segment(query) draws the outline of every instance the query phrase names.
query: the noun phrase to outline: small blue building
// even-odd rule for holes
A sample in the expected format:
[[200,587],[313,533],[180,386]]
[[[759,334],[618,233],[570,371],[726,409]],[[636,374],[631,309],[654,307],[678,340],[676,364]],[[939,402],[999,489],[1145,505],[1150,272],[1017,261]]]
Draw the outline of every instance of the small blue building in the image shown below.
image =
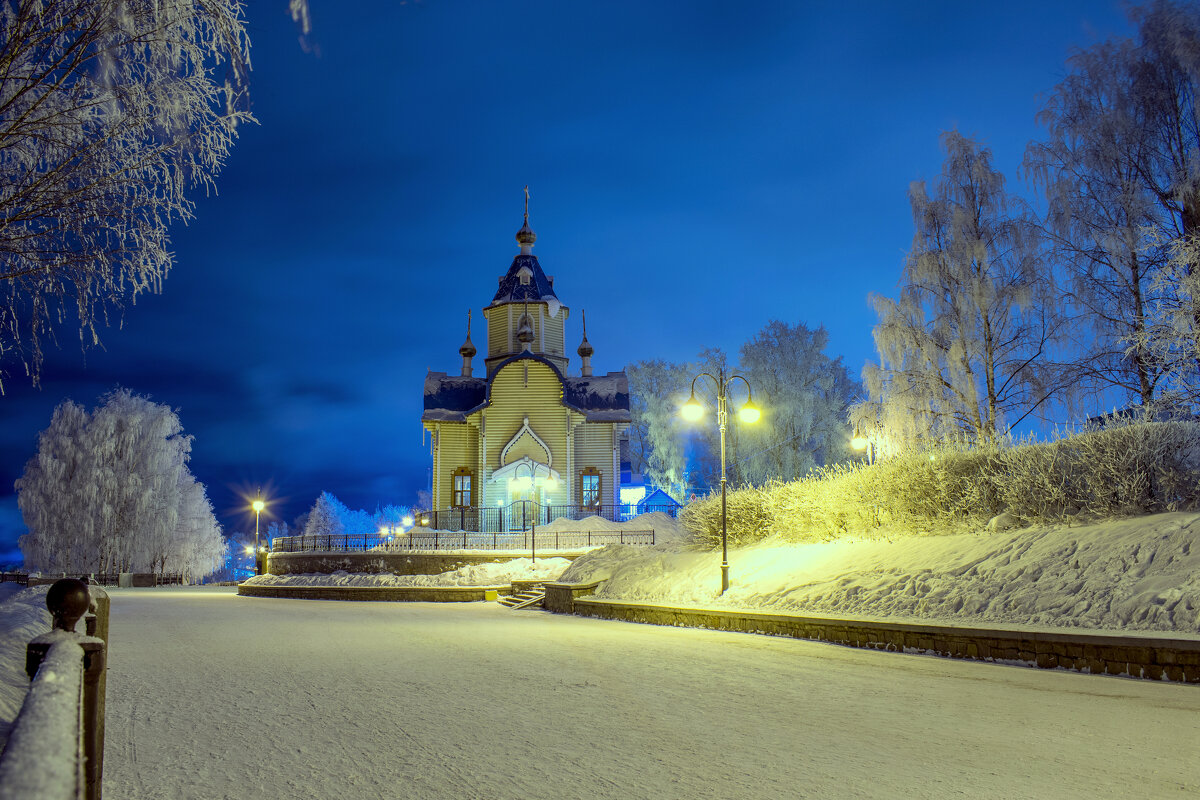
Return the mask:
[[673,518],[677,516],[678,512],[682,505],[668,494],[662,488],[657,488],[644,497],[637,505],[637,514],[656,512],[666,513]]

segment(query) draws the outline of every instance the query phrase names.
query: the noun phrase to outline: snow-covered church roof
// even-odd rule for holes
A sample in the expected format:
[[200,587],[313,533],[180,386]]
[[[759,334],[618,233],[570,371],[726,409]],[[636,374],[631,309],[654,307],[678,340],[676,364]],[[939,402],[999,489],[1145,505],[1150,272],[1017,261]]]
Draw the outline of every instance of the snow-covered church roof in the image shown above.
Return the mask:
[[493,298],[491,305],[526,302],[546,302],[555,307],[560,303],[554,292],[553,285],[540,266],[537,257],[531,254],[517,254],[506,274],[500,278],[498,290]]
[[[563,405],[583,414],[589,422],[631,422],[628,378],[624,372],[611,372],[603,376],[565,377],[551,361],[537,355],[522,354],[502,363],[501,367],[510,362],[525,359],[535,360],[551,368],[563,383]],[[490,400],[490,379],[470,377],[450,376],[443,372],[430,371],[425,379],[423,421],[463,422],[469,414],[487,405]]]

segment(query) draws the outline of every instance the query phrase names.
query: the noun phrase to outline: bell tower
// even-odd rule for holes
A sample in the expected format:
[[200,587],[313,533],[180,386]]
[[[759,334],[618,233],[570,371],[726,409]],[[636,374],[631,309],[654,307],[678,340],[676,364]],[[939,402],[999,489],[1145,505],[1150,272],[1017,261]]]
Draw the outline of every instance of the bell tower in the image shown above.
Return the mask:
[[506,273],[498,278],[498,291],[483,312],[488,324],[487,352],[485,358],[486,373],[490,376],[497,365],[506,359],[526,352],[547,358],[565,375],[568,363],[564,339],[564,326],[570,310],[560,302],[554,290],[553,278],[545,275],[536,256],[531,253],[537,237],[529,224],[529,193],[526,185],[524,222],[515,236],[520,249]]

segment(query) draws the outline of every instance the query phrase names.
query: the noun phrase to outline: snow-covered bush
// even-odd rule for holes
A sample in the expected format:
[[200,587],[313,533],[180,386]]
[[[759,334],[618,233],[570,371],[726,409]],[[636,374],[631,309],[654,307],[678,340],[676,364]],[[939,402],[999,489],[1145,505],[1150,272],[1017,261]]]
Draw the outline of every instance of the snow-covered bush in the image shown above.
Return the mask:
[[[867,466],[863,464],[840,465],[812,472],[802,480],[731,491],[728,496],[728,533],[732,544],[745,544],[773,535],[796,541],[825,541],[850,533],[866,534],[881,530],[892,536],[979,527],[1001,514],[1029,523],[1046,523],[1200,508],[1200,422],[1138,422],[1079,433],[1045,443],[1025,443],[969,449],[950,448],[929,453],[913,453]],[[686,506],[679,517],[695,542],[705,546],[719,546],[721,525],[720,495],[714,495]]]
[[27,567],[54,572],[178,572],[195,579],[215,571],[224,560],[225,544],[205,491],[187,469],[192,438],[184,434],[178,416],[170,407],[120,389],[103,396],[101,405],[91,412],[67,399],[56,408],[49,427],[40,433],[38,453],[27,462],[23,476],[16,481],[19,505],[28,533],[19,540]]

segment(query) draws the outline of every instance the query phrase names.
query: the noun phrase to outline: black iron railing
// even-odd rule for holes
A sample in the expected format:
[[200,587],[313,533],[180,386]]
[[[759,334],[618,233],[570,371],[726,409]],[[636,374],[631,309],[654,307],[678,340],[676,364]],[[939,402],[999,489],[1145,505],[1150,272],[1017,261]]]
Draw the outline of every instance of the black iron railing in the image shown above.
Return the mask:
[[469,550],[523,551],[532,550],[539,552],[566,551],[603,546],[608,544],[651,545],[655,544],[655,532],[651,530],[585,531],[541,530],[512,533],[429,530],[415,528],[408,533],[393,536],[369,535],[325,535],[276,537],[270,545],[273,553],[372,551],[387,552]]
[[448,508],[423,512],[417,515],[419,527],[442,530],[477,532],[501,532],[526,531],[536,526],[544,526],[557,519],[581,520],[592,515],[614,522],[627,521],[640,513],[659,511],[675,517],[679,506],[667,505],[648,507],[639,511],[635,505],[627,504],[586,506],[543,504],[523,499],[507,505],[492,507],[468,507]]

